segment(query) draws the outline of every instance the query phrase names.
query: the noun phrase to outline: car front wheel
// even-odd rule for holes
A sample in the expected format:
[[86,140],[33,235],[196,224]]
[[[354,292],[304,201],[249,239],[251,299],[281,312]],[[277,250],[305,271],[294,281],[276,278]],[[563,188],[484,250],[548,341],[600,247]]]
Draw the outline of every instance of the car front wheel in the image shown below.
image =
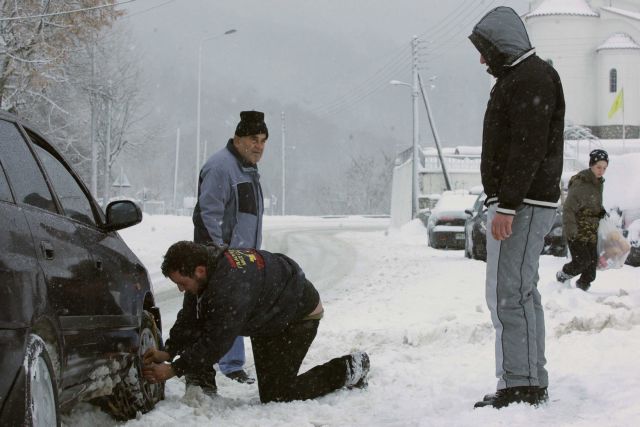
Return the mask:
[[164,383],[152,384],[145,380],[142,375],[142,356],[149,348],[161,348],[161,338],[151,313],[144,310],[140,332],[138,352],[137,356],[120,383],[114,388],[114,392],[111,396],[107,396],[101,403],[102,408],[116,419],[125,421],[136,417],[137,412],[146,413],[153,409],[156,403],[164,398]]

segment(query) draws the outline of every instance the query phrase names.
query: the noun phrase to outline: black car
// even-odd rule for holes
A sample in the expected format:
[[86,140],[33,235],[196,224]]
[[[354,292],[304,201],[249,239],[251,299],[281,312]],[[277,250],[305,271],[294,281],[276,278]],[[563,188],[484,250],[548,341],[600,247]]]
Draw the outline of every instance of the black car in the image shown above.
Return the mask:
[[35,130],[13,115],[0,112],[0,217],[2,221],[0,242],[0,425],[60,425],[60,412],[68,411],[78,401],[91,401],[122,421],[136,416],[136,412],[148,412],[164,395],[164,385],[149,384],[141,377],[141,354],[150,347],[162,347],[160,313],[156,306],[147,271],[115,231],[139,223],[142,218],[141,210],[131,201],[116,201],[107,206],[105,215],[78,176],[61,155]]
[[640,266],[640,239],[638,240],[630,240],[630,246],[631,244],[630,252],[625,262],[625,264],[635,267]]
[[[484,204],[487,196],[482,192],[478,197],[472,209],[465,211],[467,215],[467,219],[465,223],[465,257],[486,261],[486,236],[487,210]],[[560,206],[556,211],[556,213],[551,231],[545,236],[542,254],[563,257],[567,256],[568,246],[563,232],[562,219],[562,210]]]
[[486,260],[486,208],[484,204],[487,196],[483,193],[478,196],[472,208],[465,211],[467,218],[464,227],[464,251],[465,257],[480,260]]

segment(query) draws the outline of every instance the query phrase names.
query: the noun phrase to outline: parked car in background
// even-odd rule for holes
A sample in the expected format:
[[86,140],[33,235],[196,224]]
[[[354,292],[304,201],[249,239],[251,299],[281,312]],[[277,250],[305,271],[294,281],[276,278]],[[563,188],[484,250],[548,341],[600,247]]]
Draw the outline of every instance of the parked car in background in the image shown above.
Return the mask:
[[427,227],[429,218],[433,209],[437,203],[441,196],[441,194],[430,194],[426,195],[421,195],[418,199],[419,205],[419,209],[416,217],[421,220],[424,226]]
[[431,212],[427,226],[429,246],[439,249],[463,249],[465,244],[465,223],[466,217],[465,210],[473,206],[477,196],[462,190],[445,191]]
[[60,412],[69,411],[78,401],[92,401],[119,420],[134,418],[137,412],[148,412],[164,395],[164,385],[146,383],[141,374],[141,356],[147,349],[161,347],[161,322],[147,270],[115,231],[139,223],[143,217],[139,207],[130,201],[114,201],[107,206],[105,215],[75,171],[41,134],[13,115],[0,113],[0,254],[0,425],[60,425]]
[[621,212],[623,234],[629,242],[631,247],[630,252],[625,262],[628,265],[636,267],[640,265],[640,209],[628,209]]
[[487,194],[481,193],[476,199],[472,208],[465,210],[467,217],[465,223],[465,242],[464,251],[465,257],[480,260],[486,260],[486,208],[484,204]]
[[[477,198],[472,208],[466,211],[467,218],[465,224],[465,257],[486,261],[486,254],[487,210],[484,204],[486,196],[483,192]],[[562,223],[562,208],[558,206],[551,231],[545,236],[542,254],[563,257],[567,255],[568,251],[568,246],[564,235]]]
[[640,220],[636,220],[631,224],[627,230],[625,230],[626,237],[629,242],[631,247],[630,252],[625,262],[628,265],[636,267],[640,266]]

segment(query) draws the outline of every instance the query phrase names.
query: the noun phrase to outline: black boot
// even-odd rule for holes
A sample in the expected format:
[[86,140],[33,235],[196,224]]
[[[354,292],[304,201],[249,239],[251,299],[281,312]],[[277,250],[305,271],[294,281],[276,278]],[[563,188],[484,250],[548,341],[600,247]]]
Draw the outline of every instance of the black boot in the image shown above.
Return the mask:
[[493,395],[486,395],[482,401],[477,402],[474,406],[474,408],[489,406],[499,409],[507,406],[513,403],[527,403],[531,405],[538,405],[541,401],[541,395],[548,397],[546,393],[546,387],[542,388],[535,386],[521,386],[519,387],[512,387],[499,390]]
[[[539,403],[543,403],[547,402],[549,397],[547,388],[546,386],[544,387],[539,387],[538,389],[538,393]],[[483,397],[483,401],[494,400],[496,397],[496,393],[490,393],[492,394],[487,394]]]
[[583,283],[579,281],[576,282],[576,287],[584,291],[586,291],[590,288],[591,284],[589,283]]

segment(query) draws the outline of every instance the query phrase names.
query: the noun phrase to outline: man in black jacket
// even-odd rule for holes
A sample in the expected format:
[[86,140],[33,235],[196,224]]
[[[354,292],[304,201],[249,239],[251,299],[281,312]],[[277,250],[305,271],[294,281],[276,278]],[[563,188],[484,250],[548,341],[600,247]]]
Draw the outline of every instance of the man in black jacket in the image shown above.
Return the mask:
[[298,376],[299,368],[316,334],[323,310],[318,292],[307,279],[297,263],[284,255],[252,249],[231,249],[182,241],[171,246],[164,257],[162,272],[176,284],[181,292],[188,292],[163,351],[151,349],[145,353],[143,375],[151,382],[165,381],[174,376],[207,371],[228,351],[236,336],[250,336],[251,340],[261,402],[303,400],[318,397],[343,387],[365,387],[370,361],[366,352],[357,352],[333,359]]
[[481,165],[481,174],[488,210],[486,297],[496,332],[496,374],[498,378],[497,393],[486,396],[476,407],[489,406],[500,408],[515,402],[524,402],[535,405],[547,399],[548,376],[546,371],[544,318],[540,295],[537,289],[539,259],[544,243],[544,236],[551,230],[560,194],[560,181],[563,163],[563,135],[565,106],[562,86],[557,72],[547,63],[536,56],[523,23],[513,9],[499,6],[484,16],[474,28],[469,38],[481,54],[480,61],[497,80],[491,92],[484,119]]

